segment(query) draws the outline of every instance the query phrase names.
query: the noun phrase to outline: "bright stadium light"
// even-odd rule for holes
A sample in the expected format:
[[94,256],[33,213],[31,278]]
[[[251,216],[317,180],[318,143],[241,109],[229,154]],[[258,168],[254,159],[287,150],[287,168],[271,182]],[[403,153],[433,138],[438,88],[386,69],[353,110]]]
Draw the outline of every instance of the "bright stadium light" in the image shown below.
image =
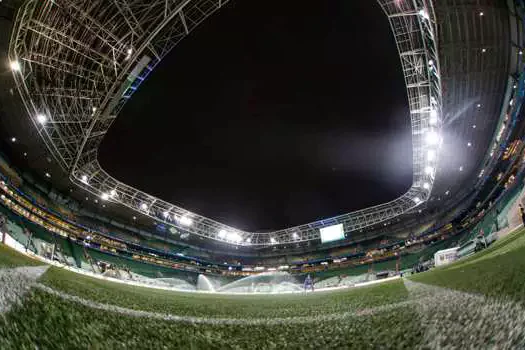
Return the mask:
[[186,216],[181,216],[178,220],[181,225],[186,226],[191,226],[193,224],[193,220],[190,218]]
[[168,211],[164,211],[163,214],[164,218],[167,218],[169,216],[169,212]]
[[436,110],[435,109],[431,109],[430,113],[429,124],[434,125],[436,125],[438,121],[438,114]]
[[436,157],[436,153],[435,150],[428,150],[427,153],[427,160],[431,162],[432,161],[434,161]]
[[88,183],[88,179],[87,175],[82,175],[81,180],[82,182],[86,184]]
[[242,238],[238,233],[234,232],[229,232],[231,233],[227,233],[226,239],[233,242],[237,243],[241,241],[242,239]]
[[431,145],[435,145],[439,143],[440,139],[440,138],[437,132],[433,131],[429,131],[426,136],[426,140],[427,144]]
[[218,238],[223,239],[228,235],[226,234],[228,234],[226,230],[221,229],[218,234]]
[[277,243],[276,239],[272,237],[271,236],[270,241],[273,245],[274,244]]
[[425,174],[430,175],[432,175],[434,172],[434,168],[431,166],[426,166],[425,169]]
[[421,201],[422,200],[418,197],[416,197],[413,199],[416,204],[419,204]]
[[110,197],[113,198],[115,197],[117,193],[115,189],[112,189],[110,192]]
[[296,240],[299,238],[299,234],[298,236],[297,232],[294,232],[292,235],[293,239]]
[[110,196],[109,195],[108,193],[102,193],[101,198],[103,200],[108,200]]
[[148,209],[148,205],[146,203],[142,203],[140,206],[140,207],[142,210],[147,211]]
[[10,65],[11,70],[17,72],[21,70],[21,66],[19,62],[17,61],[12,61],[11,60]]
[[422,10],[419,10],[418,14],[423,18],[426,20],[430,19],[429,18],[429,15],[427,11],[424,9],[420,9]]
[[251,243],[251,238],[247,238],[246,241],[246,243]]
[[47,120],[47,119],[46,115],[42,114],[38,114],[36,117],[37,121],[41,124],[45,124]]
[[427,182],[426,181],[423,185],[424,190],[425,189],[429,189],[430,188],[430,184]]

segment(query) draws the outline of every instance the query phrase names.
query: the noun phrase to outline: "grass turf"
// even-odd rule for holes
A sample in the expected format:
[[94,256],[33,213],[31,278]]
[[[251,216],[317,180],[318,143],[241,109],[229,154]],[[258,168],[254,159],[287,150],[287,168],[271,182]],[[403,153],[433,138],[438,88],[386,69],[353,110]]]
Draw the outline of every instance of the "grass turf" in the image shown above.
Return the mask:
[[5,349],[35,348],[31,344],[38,344],[38,349],[116,349],[133,348],[164,349],[168,348],[185,349],[288,349],[307,348],[313,349],[342,348],[412,348],[418,345],[421,338],[416,311],[408,306],[372,315],[362,316],[353,316],[343,320],[302,324],[285,323],[277,325],[216,325],[173,322],[119,315],[104,311],[95,311],[87,307],[61,299],[38,290],[34,290],[31,296],[26,299],[25,303],[10,312],[7,318],[0,318],[0,348]]
[[35,266],[44,265],[44,263],[34,259],[28,257],[5,245],[0,243],[0,268],[8,268],[20,266]]
[[480,293],[490,297],[500,298],[507,297],[519,302],[525,302],[525,246],[525,229],[520,229],[497,241],[490,247],[483,251],[465,259],[459,260],[458,262],[411,277],[414,281],[455,289],[467,292]]
[[153,311],[178,315],[201,316],[220,318],[265,318],[307,316],[345,312],[403,301],[409,296],[401,280],[357,289],[311,293],[307,295],[228,295],[197,293],[185,293],[131,286],[102,280],[80,275],[64,270],[51,267],[39,281],[54,289],[91,300],[139,310]]
[[[316,322],[316,316],[360,310],[407,300],[409,295],[402,282],[398,281],[363,288],[305,295],[221,295],[182,293],[129,286],[91,278],[53,267],[42,277],[41,282],[55,289],[95,301],[141,310],[211,318],[238,318],[242,319],[311,316],[315,321],[301,324],[286,322],[275,324],[248,325],[200,324],[140,318],[94,309],[56,297],[39,290],[33,290],[22,305],[18,305],[0,320],[0,349],[34,348],[37,343],[41,349],[54,348],[182,348],[186,349],[315,348],[411,348],[421,345],[425,328],[421,326],[421,319],[412,304],[361,316],[354,314],[338,320]],[[520,300],[524,299],[525,291],[522,277],[525,271],[525,230],[520,230],[511,234],[484,251],[454,264],[411,277],[415,281],[498,297],[505,296]]]

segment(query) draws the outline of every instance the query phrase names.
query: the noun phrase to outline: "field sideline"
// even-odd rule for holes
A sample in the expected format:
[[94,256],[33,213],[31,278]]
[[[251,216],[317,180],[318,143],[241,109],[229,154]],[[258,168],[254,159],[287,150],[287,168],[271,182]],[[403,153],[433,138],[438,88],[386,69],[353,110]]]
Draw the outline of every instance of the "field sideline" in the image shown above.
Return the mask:
[[505,345],[512,347],[525,347],[525,336],[521,326],[524,322],[525,281],[525,230],[521,229],[502,239],[485,251],[451,265],[405,279],[361,288],[297,295],[223,295],[180,293],[124,285],[91,278],[51,266],[36,282],[8,269],[17,266],[31,266],[40,264],[0,245],[0,284],[22,285],[27,294],[0,316],[0,349],[32,348],[35,343],[40,349],[71,348],[185,348],[192,349],[259,348],[396,348]]

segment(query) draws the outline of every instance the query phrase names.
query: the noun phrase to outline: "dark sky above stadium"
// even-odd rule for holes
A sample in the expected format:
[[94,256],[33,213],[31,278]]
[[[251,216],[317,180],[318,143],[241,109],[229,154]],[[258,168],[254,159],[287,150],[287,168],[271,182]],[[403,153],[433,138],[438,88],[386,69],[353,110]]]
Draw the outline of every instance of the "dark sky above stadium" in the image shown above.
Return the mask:
[[128,103],[104,140],[99,156],[102,166],[115,177],[147,192],[198,213],[242,229],[253,230],[276,229],[329,217],[394,199],[410,187],[412,174],[410,128],[406,94],[398,56],[386,17],[375,1],[271,0],[261,2],[233,0],[194,31],[170,53]]

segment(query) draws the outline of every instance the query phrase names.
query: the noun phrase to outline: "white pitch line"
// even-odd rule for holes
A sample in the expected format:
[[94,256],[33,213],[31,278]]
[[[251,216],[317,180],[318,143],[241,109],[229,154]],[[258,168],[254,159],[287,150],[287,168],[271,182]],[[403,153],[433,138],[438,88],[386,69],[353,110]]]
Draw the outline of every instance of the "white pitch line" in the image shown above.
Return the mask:
[[450,348],[468,348],[472,349],[489,348],[506,349],[525,348],[525,312],[523,306],[512,301],[488,298],[484,296],[413,282],[404,278],[405,285],[416,304],[416,309],[419,314],[425,331],[422,344],[422,348],[433,348],[437,349]]
[[37,284],[36,287],[41,290],[68,301],[72,301],[94,309],[112,312],[134,317],[144,317],[162,320],[188,323],[205,324],[238,325],[269,325],[292,324],[300,324],[341,320],[356,317],[367,316],[410,306],[415,304],[416,300],[410,300],[369,308],[335,314],[329,314],[313,316],[280,317],[278,318],[248,318],[244,319],[228,318],[218,318],[187,316],[182,316],[170,314],[131,309],[113,305],[101,303],[86,299],[59,291],[42,284]]
[[0,314],[7,312],[15,305],[21,302],[24,295],[28,292],[30,288],[36,284],[36,280],[46,271],[49,266],[38,266],[36,267],[28,267],[6,268],[0,269]]

